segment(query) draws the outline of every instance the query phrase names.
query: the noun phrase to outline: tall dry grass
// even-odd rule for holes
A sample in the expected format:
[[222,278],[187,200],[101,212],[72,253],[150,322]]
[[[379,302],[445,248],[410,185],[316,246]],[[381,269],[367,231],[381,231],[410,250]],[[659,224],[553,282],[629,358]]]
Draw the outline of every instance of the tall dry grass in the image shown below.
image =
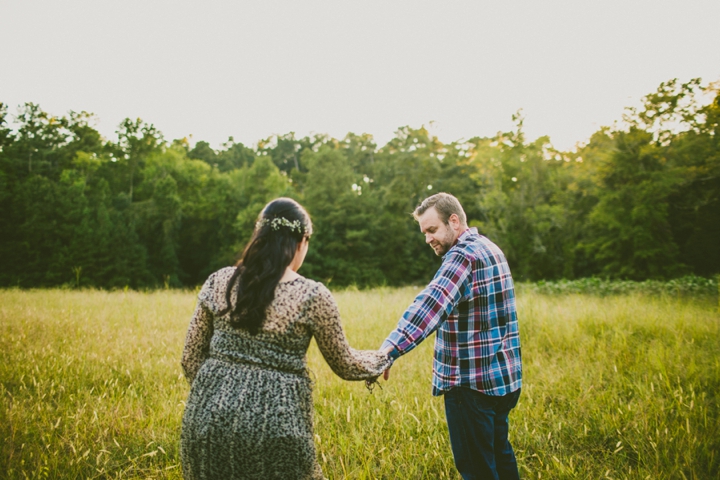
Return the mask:
[[[524,385],[520,403],[511,415],[511,435],[523,478],[720,479],[720,318],[715,303],[703,298],[635,295],[603,296],[573,294],[547,295],[525,288],[518,296],[524,364]],[[195,301],[193,292],[161,291],[152,293],[85,291],[4,291],[0,294],[0,475],[9,478],[180,478],[178,443],[183,403],[189,390],[178,363],[186,329]],[[430,396],[432,340],[397,361],[389,381],[369,394],[361,382],[347,383],[334,376],[313,344],[307,356],[315,383],[316,433],[319,460],[328,478],[371,479],[459,478],[454,470],[441,399]],[[348,337],[355,348],[377,348],[417,292],[415,288],[336,292]]]

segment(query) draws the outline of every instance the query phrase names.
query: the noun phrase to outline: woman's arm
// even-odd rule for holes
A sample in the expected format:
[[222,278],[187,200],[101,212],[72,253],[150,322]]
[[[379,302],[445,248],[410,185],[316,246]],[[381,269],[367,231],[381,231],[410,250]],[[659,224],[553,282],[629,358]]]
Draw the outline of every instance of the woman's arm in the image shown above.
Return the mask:
[[204,362],[208,358],[210,342],[213,332],[213,314],[200,303],[199,301],[193,315],[187,332],[185,344],[182,356],[181,364],[186,378],[191,385],[197,373]]
[[392,364],[392,360],[383,352],[376,350],[357,350],[350,347],[343,331],[337,306],[331,294],[327,288],[321,285],[317,295],[313,300],[308,312],[313,321],[313,333],[320,351],[334,373],[346,380],[360,380],[373,379],[382,374]]

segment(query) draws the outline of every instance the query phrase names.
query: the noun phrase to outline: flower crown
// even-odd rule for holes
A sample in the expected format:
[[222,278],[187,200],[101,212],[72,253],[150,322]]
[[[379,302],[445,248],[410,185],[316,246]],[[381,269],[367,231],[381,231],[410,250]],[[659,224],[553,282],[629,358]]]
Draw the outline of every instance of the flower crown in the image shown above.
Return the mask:
[[271,228],[276,231],[281,227],[286,227],[295,232],[302,233],[303,227],[300,221],[298,220],[291,221],[286,218],[282,217],[277,217],[272,219],[264,218],[256,222],[256,229],[259,229],[268,224],[270,224]]

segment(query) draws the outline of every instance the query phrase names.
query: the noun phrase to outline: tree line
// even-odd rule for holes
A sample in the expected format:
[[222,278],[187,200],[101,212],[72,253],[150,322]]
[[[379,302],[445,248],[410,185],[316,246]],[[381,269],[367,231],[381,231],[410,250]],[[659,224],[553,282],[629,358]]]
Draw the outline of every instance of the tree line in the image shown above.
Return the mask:
[[85,112],[55,116],[28,102],[11,118],[6,105],[0,105],[0,286],[38,287],[77,286],[142,288],[196,286],[216,269],[233,263],[251,234],[261,207],[275,196],[296,198],[312,214],[315,230],[302,274],[335,285],[389,285],[422,284],[432,276],[440,261],[426,245],[410,213],[428,195],[445,190],[459,197],[470,223],[504,249],[516,279],[525,281],[595,277],[637,280],[672,278],[687,274],[709,276],[720,273],[720,88],[695,78],[685,84],[672,79],[644,98],[641,107],[627,110],[620,124],[599,129],[586,144],[571,152],[555,150],[547,136],[528,142],[523,131],[523,117],[517,113],[512,131],[444,144],[424,128],[401,127],[387,144],[378,148],[371,135],[348,133],[342,140],[320,135],[298,138],[294,133],[272,136],[251,147],[230,139],[217,150],[202,140],[191,146],[186,139],[167,141],[153,124],[128,118],[118,126],[117,141],[105,140],[92,125],[94,116]]

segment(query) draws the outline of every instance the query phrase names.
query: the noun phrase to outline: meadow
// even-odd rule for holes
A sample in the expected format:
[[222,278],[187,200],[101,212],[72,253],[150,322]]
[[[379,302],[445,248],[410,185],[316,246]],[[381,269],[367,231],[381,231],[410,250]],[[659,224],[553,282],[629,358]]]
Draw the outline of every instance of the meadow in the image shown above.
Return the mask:
[[[720,479],[720,316],[716,297],[641,293],[599,296],[590,293],[556,292],[520,287],[518,299],[524,366],[524,385],[519,405],[511,414],[511,439],[516,451],[522,479]],[[80,290],[9,290],[0,290],[0,474],[1,478],[182,478],[178,447],[182,412],[189,387],[178,365],[187,325],[196,301],[194,292],[173,290],[149,292]],[[432,340],[397,361],[389,380],[370,393],[361,382],[343,382],[330,371],[313,343],[307,357],[314,385],[316,442],[319,460],[328,479],[459,479],[452,462],[442,399],[430,395]],[[415,288],[335,291],[348,338],[355,348],[377,348],[419,289]]]

